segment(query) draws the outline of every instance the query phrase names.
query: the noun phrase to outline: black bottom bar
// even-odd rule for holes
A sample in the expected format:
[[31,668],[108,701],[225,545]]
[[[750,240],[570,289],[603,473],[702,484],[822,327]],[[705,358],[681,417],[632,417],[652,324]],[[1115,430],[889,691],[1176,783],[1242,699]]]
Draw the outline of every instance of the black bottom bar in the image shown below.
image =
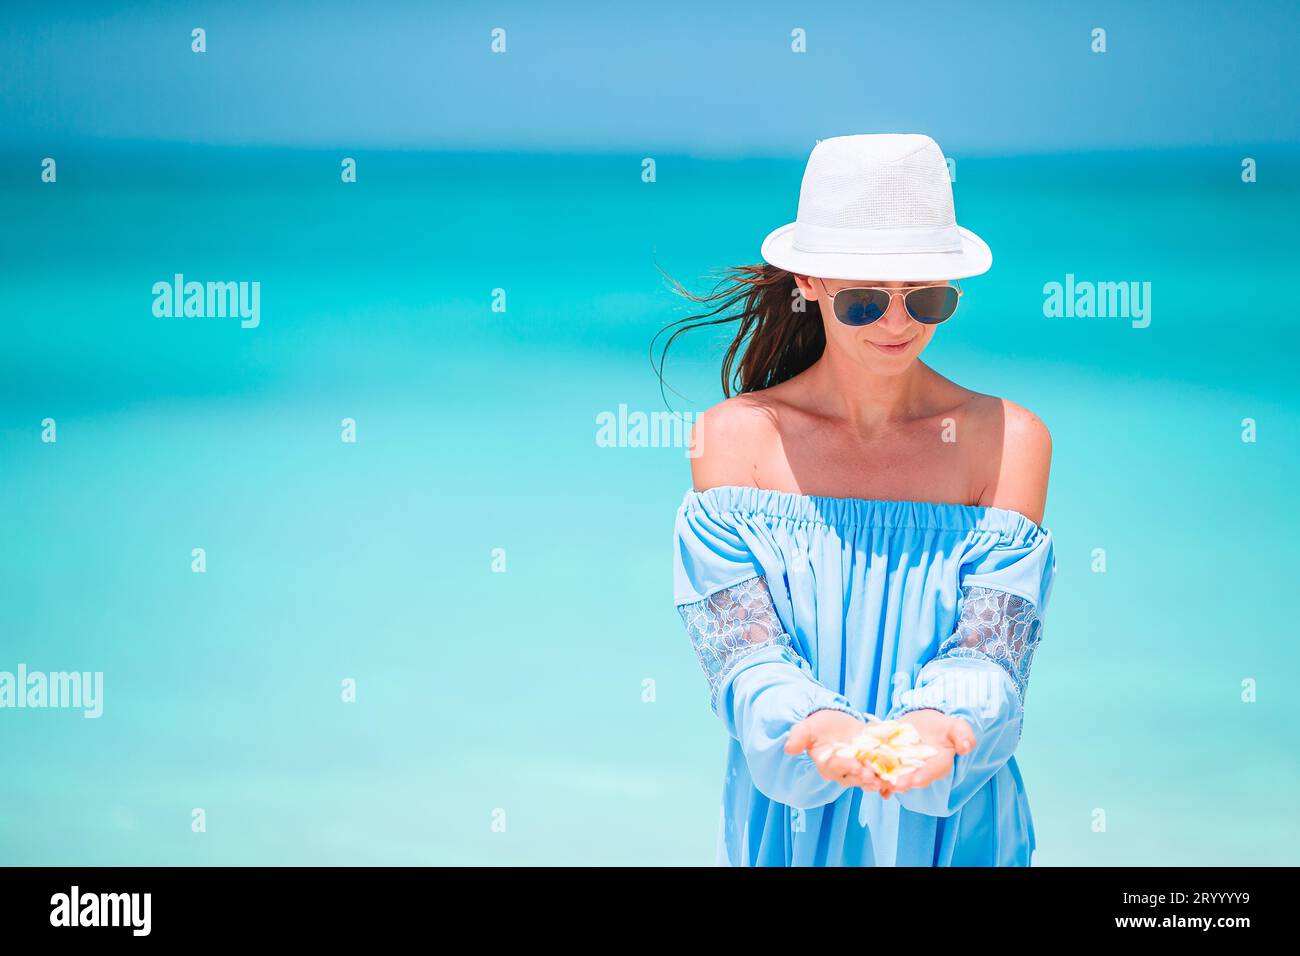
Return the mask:
[[734,870],[691,868],[598,869],[574,868],[16,868],[0,870],[0,920],[7,942],[29,938],[52,944],[73,937],[79,944],[145,939],[204,944],[286,940],[332,944],[398,939],[424,929],[431,944],[472,933],[490,939],[513,931],[547,940],[611,940],[609,933],[640,935],[695,925],[710,911],[711,934],[741,937],[786,931],[808,943],[838,938],[849,945],[888,941],[920,942],[936,931],[992,940],[1010,931],[1044,930],[1051,939],[1109,936],[1185,941],[1194,936],[1230,943],[1253,931],[1284,928],[1293,914],[1282,910],[1296,875],[1293,868],[1195,868],[1073,869],[1045,867],[1019,870],[839,869]]

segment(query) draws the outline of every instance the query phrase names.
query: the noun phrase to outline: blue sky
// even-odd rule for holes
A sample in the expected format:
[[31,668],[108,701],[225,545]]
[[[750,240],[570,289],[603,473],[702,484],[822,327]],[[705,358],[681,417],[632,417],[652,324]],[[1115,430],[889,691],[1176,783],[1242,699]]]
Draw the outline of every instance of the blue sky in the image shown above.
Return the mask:
[[[5,144],[36,147],[88,140],[140,140],[253,145],[774,155],[804,155],[815,138],[851,132],[922,131],[935,136],[948,152],[1002,154],[1133,148],[1277,144],[1300,142],[1300,117],[1294,107],[1300,72],[1291,48],[1300,19],[1294,2],[892,3],[833,2],[473,3],[326,3],[71,3],[7,8],[0,30],[0,130]],[[190,29],[207,29],[208,53],[190,52]],[[490,30],[507,29],[507,54],[490,53]],[[1092,28],[1106,28],[1108,53],[1090,52]],[[808,53],[790,52],[790,32],[806,29]]]

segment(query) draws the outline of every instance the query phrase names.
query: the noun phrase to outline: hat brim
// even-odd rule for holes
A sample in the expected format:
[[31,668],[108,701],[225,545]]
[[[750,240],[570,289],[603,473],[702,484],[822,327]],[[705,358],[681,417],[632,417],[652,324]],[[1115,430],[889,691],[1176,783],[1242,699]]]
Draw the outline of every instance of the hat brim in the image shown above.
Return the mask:
[[879,281],[920,281],[960,279],[982,274],[992,266],[992,253],[985,242],[967,229],[958,226],[961,242],[961,251],[934,253],[899,252],[844,253],[808,252],[795,249],[793,244],[795,223],[790,223],[775,230],[766,237],[761,248],[762,258],[770,264],[793,273],[831,279]]

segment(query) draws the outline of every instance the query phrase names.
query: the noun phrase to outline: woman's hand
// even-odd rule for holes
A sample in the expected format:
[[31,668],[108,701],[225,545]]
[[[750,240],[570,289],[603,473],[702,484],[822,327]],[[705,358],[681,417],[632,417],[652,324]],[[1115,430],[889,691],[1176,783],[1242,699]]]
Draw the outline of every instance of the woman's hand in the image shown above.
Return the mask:
[[822,776],[846,787],[859,786],[872,791],[880,791],[883,783],[873,770],[851,756],[839,756],[834,753],[836,745],[849,743],[866,729],[867,724],[847,713],[836,710],[818,710],[794,726],[789,735],[784,748],[786,754],[794,756],[807,751]]
[[881,796],[886,798],[892,794],[923,788],[951,773],[955,754],[968,754],[975,744],[975,736],[969,724],[963,719],[946,715],[939,711],[926,709],[913,711],[898,717],[897,721],[911,724],[921,736],[921,743],[934,748],[937,752],[922,765],[892,782],[882,781]]

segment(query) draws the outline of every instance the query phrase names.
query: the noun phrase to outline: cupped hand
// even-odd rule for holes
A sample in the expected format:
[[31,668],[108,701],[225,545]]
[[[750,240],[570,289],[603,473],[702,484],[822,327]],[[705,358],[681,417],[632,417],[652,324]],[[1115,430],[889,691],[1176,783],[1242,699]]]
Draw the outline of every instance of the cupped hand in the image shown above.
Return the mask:
[[821,776],[844,786],[859,786],[872,791],[880,791],[883,782],[873,770],[851,756],[842,756],[835,753],[837,745],[849,743],[865,730],[867,724],[847,713],[836,710],[820,710],[813,713],[799,723],[791,730],[784,748],[786,754],[794,756],[807,751]]
[[937,752],[918,767],[892,782],[882,781],[881,797],[925,787],[951,773],[955,756],[968,754],[975,745],[975,735],[968,722],[961,718],[949,716],[939,711],[926,709],[913,711],[898,717],[898,721],[911,724],[919,733],[922,743],[934,748]]

